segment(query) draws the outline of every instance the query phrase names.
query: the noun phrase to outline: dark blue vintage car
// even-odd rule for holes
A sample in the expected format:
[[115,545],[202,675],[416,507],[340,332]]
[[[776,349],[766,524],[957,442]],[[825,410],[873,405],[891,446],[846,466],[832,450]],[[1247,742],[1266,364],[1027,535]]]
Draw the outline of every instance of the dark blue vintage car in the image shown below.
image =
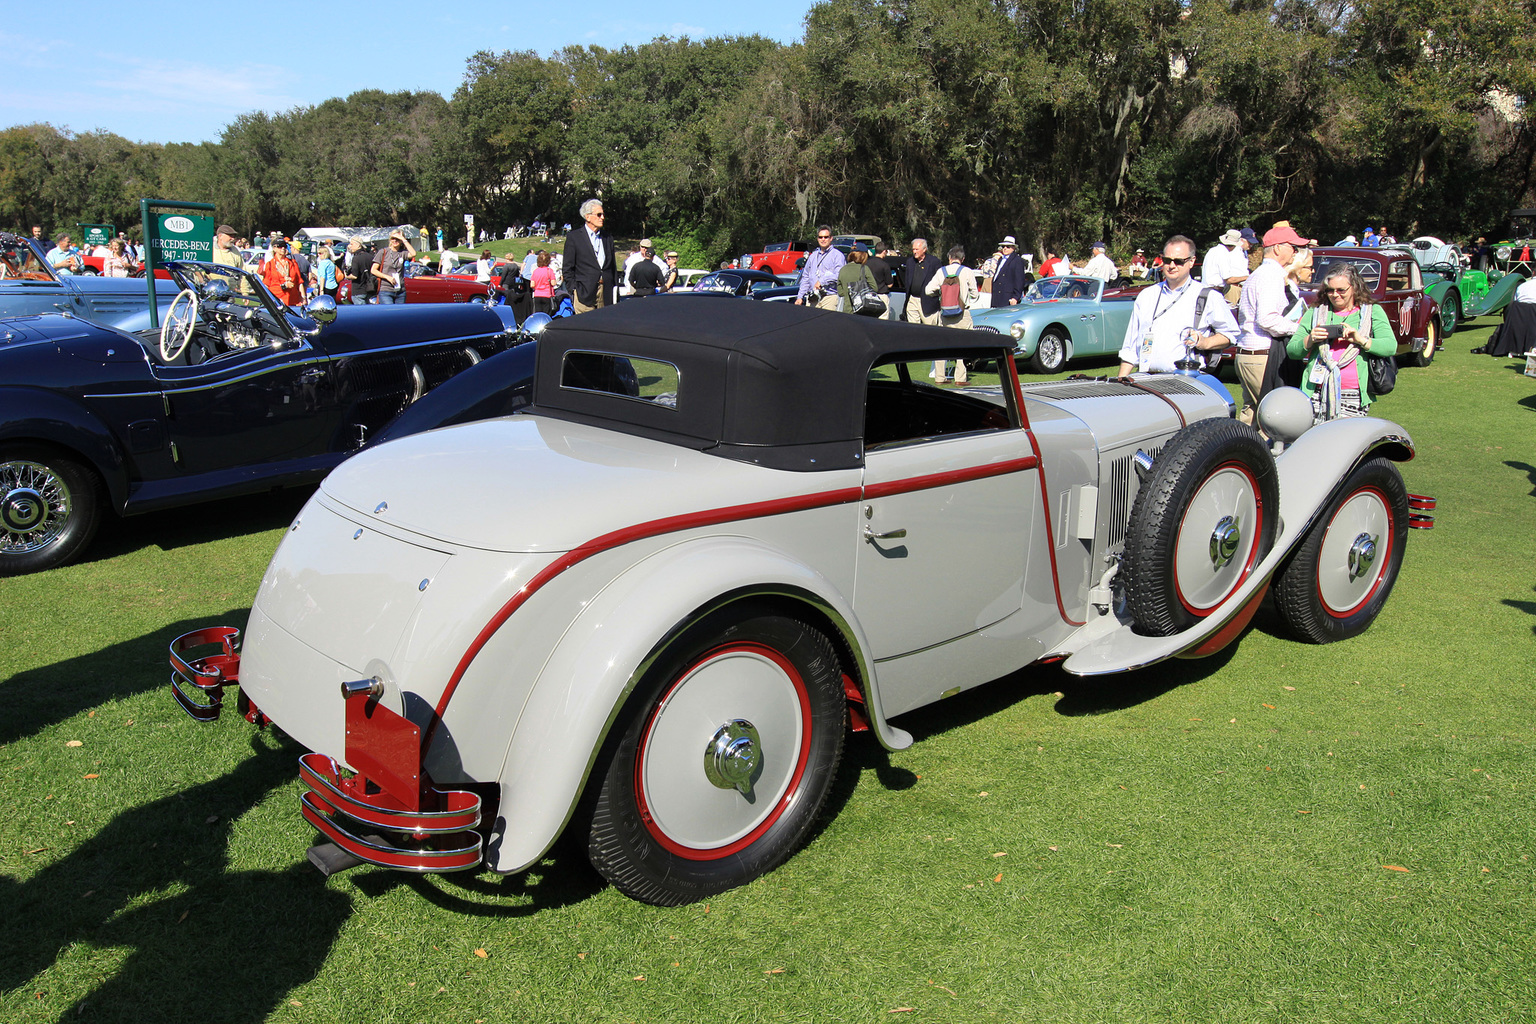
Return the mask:
[[149,327],[148,309],[113,328],[60,312],[0,319],[0,577],[37,571],[67,562],[88,544],[103,513],[132,514],[318,480],[412,403],[455,374],[523,340],[508,308],[476,305],[337,306],[325,297],[300,310],[284,308],[254,277],[235,267],[203,263],[171,263],[173,301],[159,329]]

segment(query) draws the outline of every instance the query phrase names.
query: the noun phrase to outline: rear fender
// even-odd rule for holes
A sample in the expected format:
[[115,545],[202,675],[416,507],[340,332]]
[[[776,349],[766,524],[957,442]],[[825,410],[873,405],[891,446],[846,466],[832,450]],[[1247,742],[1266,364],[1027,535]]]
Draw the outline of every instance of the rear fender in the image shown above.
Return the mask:
[[128,473],[124,455],[118,439],[102,420],[85,407],[66,397],[53,392],[30,388],[0,387],[0,409],[4,409],[4,418],[0,425],[0,441],[25,441],[45,444],[66,450],[93,468],[104,481],[113,507],[121,511],[127,501]]
[[697,619],[733,602],[760,596],[800,607],[807,620],[846,643],[853,664],[843,667],[863,688],[871,723],[884,742],[904,745],[900,731],[889,728],[881,713],[865,640],[845,600],[824,577],[779,550],[745,538],[706,538],[667,548],[638,563],[598,594],[559,639],[532,687],[512,732],[499,780],[502,818],[495,825],[487,860],[499,872],[519,871],[536,861],[554,841],[572,815],[609,730],[618,722],[628,697],[672,641]]

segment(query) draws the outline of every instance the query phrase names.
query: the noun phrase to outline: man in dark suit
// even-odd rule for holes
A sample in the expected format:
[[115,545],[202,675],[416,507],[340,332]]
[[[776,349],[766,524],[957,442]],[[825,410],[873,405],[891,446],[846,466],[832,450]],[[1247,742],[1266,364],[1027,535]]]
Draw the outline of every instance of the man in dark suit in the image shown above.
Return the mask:
[[1018,304],[1026,291],[1026,270],[1023,259],[1016,254],[1016,244],[1014,236],[1010,235],[1004,238],[999,246],[1000,256],[995,268],[992,286],[992,307]]
[[602,202],[596,198],[585,201],[579,209],[585,225],[567,234],[564,249],[562,268],[565,288],[571,293],[575,312],[579,314],[610,304],[616,280],[615,246],[612,237],[604,228],[604,211]]
[[915,238],[912,242],[912,253],[904,266],[903,278],[907,285],[906,321],[938,325],[941,299],[937,293],[928,295],[925,287],[940,270],[942,265],[936,256],[929,252],[927,239]]

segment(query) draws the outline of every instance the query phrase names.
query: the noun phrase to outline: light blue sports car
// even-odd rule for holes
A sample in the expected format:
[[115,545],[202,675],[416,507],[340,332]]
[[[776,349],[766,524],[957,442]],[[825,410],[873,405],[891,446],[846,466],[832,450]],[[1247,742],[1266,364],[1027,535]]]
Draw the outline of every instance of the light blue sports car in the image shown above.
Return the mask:
[[1131,316],[1133,302],[1142,285],[1121,289],[1109,287],[1107,283],[1091,277],[1064,276],[1041,279],[1031,285],[1020,305],[970,311],[974,327],[1012,335],[1018,354],[1027,359],[1029,370],[1038,373],[1055,373],[1071,358],[1118,352]]

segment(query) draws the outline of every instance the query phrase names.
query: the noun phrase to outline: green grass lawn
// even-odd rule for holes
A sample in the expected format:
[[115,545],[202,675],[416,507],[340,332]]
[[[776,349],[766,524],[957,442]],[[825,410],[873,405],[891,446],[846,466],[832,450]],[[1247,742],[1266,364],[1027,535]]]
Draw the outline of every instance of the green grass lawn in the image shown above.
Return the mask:
[[177,510],[112,526],[84,563],[0,583],[0,1021],[624,1022],[629,1021],[1372,1022],[1536,1020],[1536,765],[1536,593],[1536,384],[1510,361],[1467,355],[1488,328],[1461,331],[1429,369],[1404,369],[1395,392],[1374,408],[1412,433],[1420,456],[1402,468],[1410,490],[1439,497],[1436,530],[1412,533],[1400,580],[1383,615],[1363,637],[1324,648],[1284,640],[1265,611],[1237,645],[1207,661],[1175,661],[1123,677],[1082,682],[1051,668],[1031,669],[902,720],[918,743],[888,756],[866,734],[852,738],[824,826],[783,868],[749,886],[694,906],[664,911],[634,903],[601,886],[579,853],[560,852],[526,875],[421,878],[365,867],[325,880],[303,861],[314,835],[298,815],[297,749],[230,716],[211,727],[189,721],[166,695],[168,640],[200,624],[240,624],[275,544],[304,497],[291,493]]

